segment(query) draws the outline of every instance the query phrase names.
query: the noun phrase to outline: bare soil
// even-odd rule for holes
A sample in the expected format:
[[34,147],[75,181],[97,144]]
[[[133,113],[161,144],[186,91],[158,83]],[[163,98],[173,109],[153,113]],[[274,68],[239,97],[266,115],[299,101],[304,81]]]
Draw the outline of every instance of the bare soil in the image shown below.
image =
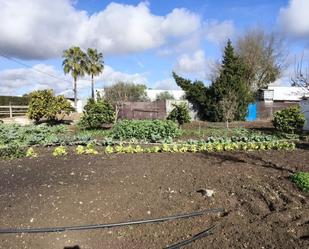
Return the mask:
[[[93,248],[162,248],[190,237],[215,224],[218,225],[210,236],[201,239],[184,248],[256,248],[273,249],[309,248],[309,195],[300,191],[288,178],[291,172],[298,170],[309,171],[309,151],[307,145],[302,148],[292,152],[278,151],[239,153],[181,154],[133,154],[85,156],[70,155],[65,158],[54,158],[48,149],[40,150],[40,157],[33,159],[21,159],[9,161],[0,161],[0,228],[13,228],[48,227],[105,223],[154,218],[212,208],[226,208],[226,214],[220,216],[215,214],[169,222],[101,230],[39,234],[0,235],[0,248],[63,249],[78,245],[80,249]],[[213,189],[216,194],[212,197],[206,198],[196,191],[201,188]]]

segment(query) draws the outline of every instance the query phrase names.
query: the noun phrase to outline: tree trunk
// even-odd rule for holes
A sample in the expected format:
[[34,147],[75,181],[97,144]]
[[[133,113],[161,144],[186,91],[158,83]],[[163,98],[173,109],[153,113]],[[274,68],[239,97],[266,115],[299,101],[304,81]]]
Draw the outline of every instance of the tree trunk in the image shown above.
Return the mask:
[[74,94],[74,106],[76,113],[77,111],[77,80],[75,77],[74,82],[73,90]]
[[226,128],[229,129],[229,122],[230,121],[226,120]]
[[92,73],[91,78],[91,96],[93,100],[95,96],[94,95],[94,77]]

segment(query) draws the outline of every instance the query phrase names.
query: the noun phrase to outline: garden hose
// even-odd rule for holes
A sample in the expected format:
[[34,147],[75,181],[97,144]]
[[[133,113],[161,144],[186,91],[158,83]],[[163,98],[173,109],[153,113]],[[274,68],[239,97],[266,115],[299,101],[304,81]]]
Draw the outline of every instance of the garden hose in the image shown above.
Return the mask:
[[160,218],[142,220],[138,220],[125,222],[116,223],[102,224],[89,225],[73,226],[60,227],[38,228],[16,228],[0,229],[0,234],[10,234],[31,233],[51,233],[56,232],[75,231],[101,229],[120,227],[134,225],[154,223],[176,220],[177,219],[182,219],[199,216],[205,215],[211,213],[221,213],[225,211],[223,208],[217,208],[215,209],[211,209],[194,212],[190,213],[164,217]]

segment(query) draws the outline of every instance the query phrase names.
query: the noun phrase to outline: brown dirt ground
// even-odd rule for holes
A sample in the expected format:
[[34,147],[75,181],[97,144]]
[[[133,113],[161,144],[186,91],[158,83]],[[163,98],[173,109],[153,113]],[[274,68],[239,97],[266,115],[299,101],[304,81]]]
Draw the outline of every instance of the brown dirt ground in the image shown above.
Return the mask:
[[[309,171],[309,147],[304,147],[293,152],[279,151],[240,153],[182,154],[134,154],[83,156],[70,155],[65,158],[54,158],[48,149],[40,150],[40,157],[33,159],[21,159],[9,161],[0,161],[0,228],[19,227],[41,227],[107,223],[147,218],[153,218],[206,209],[224,207],[227,211],[226,216],[209,215],[188,219],[162,223],[101,230],[40,234],[0,235],[0,248],[61,249],[78,245],[81,249],[114,248],[161,248],[187,238],[215,224],[219,224],[213,234],[187,246],[186,248],[257,248],[272,249],[309,248],[309,195],[300,191],[288,179],[291,170]],[[211,198],[205,198],[195,191],[200,188],[215,189],[215,195]]]

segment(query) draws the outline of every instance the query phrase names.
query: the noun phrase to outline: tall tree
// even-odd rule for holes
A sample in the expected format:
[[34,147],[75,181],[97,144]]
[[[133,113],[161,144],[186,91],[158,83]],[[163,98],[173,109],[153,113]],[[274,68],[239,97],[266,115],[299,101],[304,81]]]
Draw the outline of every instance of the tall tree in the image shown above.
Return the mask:
[[[186,93],[186,99],[193,104],[194,109],[197,110],[200,118],[210,121],[237,120],[243,120],[247,113],[248,105],[252,99],[252,95],[249,87],[246,82],[247,68],[242,59],[236,54],[230,40],[228,42],[225,48],[222,62],[219,68],[219,72],[217,77],[208,88],[200,81],[192,82],[179,76],[175,73],[172,74],[178,86],[180,86]],[[228,103],[232,103],[234,112],[226,112]]]
[[74,102],[74,107],[77,108],[77,79],[84,76],[86,72],[87,67],[86,60],[86,54],[78,47],[71,47],[63,52],[63,64],[62,62],[64,73],[69,75],[70,73],[73,78],[73,82]]
[[94,76],[96,76],[102,73],[104,68],[103,54],[98,52],[97,49],[88,48],[87,51],[87,61],[86,59],[87,65],[87,72],[91,77],[91,96],[93,100],[94,98]]
[[246,31],[243,36],[238,39],[236,43],[236,50],[239,55],[247,66],[248,67],[247,76],[247,82],[253,92],[256,92],[258,89],[267,87],[271,83],[278,79],[281,75],[282,71],[286,68],[286,61],[288,52],[285,45],[284,39],[277,34],[273,33],[266,33],[263,29],[259,28],[255,28]]

